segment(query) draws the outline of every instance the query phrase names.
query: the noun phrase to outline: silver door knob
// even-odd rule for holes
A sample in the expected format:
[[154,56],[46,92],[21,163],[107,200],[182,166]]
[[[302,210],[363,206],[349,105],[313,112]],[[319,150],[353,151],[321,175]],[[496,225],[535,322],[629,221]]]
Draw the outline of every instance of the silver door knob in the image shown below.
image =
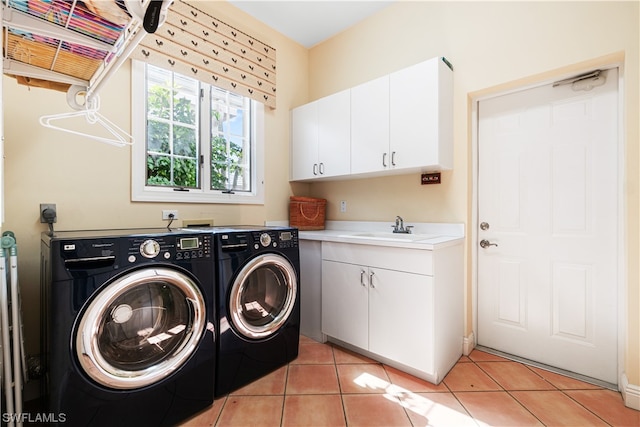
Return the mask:
[[490,225],[486,222],[482,222],[480,225],[481,230],[488,230],[490,227]]
[[498,244],[494,243],[491,242],[485,239],[484,239],[479,242],[481,243],[479,243],[482,248],[486,248],[492,246],[498,246]]

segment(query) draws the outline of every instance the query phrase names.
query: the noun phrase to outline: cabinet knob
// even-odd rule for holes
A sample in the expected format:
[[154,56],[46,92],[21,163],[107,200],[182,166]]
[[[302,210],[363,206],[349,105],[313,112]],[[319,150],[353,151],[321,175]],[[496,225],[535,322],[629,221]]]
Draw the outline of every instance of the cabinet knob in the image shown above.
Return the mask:
[[318,164],[314,164],[313,167],[313,175],[318,175]]
[[383,153],[382,162],[383,167],[387,168],[386,159],[387,153],[385,153],[387,152]]
[[369,285],[371,288],[375,288],[374,284],[373,283],[373,278],[375,273],[372,271],[371,273],[370,271],[369,278]]
[[364,278],[366,273],[365,270],[361,270],[360,278],[361,284],[363,287],[367,285],[366,284]]

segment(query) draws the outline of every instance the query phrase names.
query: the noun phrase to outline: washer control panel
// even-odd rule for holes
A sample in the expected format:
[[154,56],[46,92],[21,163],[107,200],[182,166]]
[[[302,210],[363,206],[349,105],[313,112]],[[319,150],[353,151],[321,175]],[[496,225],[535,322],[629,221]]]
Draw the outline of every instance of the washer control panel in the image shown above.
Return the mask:
[[133,263],[141,259],[172,260],[176,261],[185,260],[207,258],[211,258],[212,254],[212,236],[208,234],[200,235],[162,235],[150,237],[134,237],[129,240],[129,246],[127,257],[129,263]]
[[140,246],[140,254],[147,258],[155,258],[160,252],[160,245],[157,241],[152,239],[145,240]]

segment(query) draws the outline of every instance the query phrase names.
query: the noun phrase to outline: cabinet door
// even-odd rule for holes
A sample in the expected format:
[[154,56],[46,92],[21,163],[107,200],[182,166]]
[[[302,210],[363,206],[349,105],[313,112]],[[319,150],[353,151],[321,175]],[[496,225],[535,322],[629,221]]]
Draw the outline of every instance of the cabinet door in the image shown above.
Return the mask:
[[[439,90],[439,82],[440,58],[436,58],[390,74],[390,133],[391,159],[393,168],[406,168],[439,165],[439,97],[451,97],[451,93],[442,94]],[[452,146],[452,141],[447,142]]]
[[299,180],[313,178],[318,172],[318,104],[315,102],[298,107],[292,110],[291,117],[292,122],[291,139],[291,180]]
[[433,277],[415,274],[375,268],[370,268],[371,286],[369,290],[369,347],[370,351],[428,373],[433,373],[434,369],[433,356],[433,319],[434,313],[433,298]]
[[351,173],[364,173],[381,171],[387,169],[390,164],[389,141],[389,77],[388,75],[355,87],[351,89]]
[[322,265],[322,330],[325,334],[364,349],[368,349],[368,288],[366,284],[367,269],[356,265],[323,260]]
[[350,91],[346,90],[318,100],[318,164],[319,174],[323,177],[346,175],[350,174],[350,109]]

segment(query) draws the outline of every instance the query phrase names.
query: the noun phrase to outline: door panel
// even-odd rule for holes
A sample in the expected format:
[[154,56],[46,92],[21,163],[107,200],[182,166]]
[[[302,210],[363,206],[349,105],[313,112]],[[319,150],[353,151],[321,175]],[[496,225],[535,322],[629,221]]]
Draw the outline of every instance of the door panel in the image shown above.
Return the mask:
[[292,180],[313,178],[317,169],[314,168],[318,161],[318,103],[315,102],[293,109],[291,113],[292,129],[291,177]]
[[350,156],[350,118],[351,110],[349,89],[318,100],[318,168],[319,174],[327,177],[331,176],[348,175],[351,169]]
[[355,87],[351,89],[351,174],[380,171],[389,167],[390,163],[389,140],[389,76],[385,76]]
[[206,304],[198,285],[189,277],[179,271],[163,267],[154,267],[134,271],[118,278],[104,287],[84,308],[75,331],[75,348],[77,360],[85,373],[98,383],[111,389],[130,390],[155,384],[173,373],[185,363],[195,350],[206,326]]
[[618,120],[617,69],[606,71],[606,84],[589,91],[573,92],[571,85],[538,87],[482,101],[479,106],[479,146],[478,207],[479,223],[486,222],[489,228],[478,230],[478,237],[496,245],[478,249],[478,344],[613,383],[617,382],[617,255],[618,245]]
[[322,260],[322,332],[326,334],[364,349],[369,349],[368,332],[369,323],[368,290],[366,279],[367,275],[367,268],[351,264]]
[[[434,372],[433,359],[434,349],[431,347],[434,341],[433,318],[434,305],[433,286],[433,277],[376,268],[370,268],[369,311],[369,335],[370,351],[427,372]],[[415,323],[420,316],[420,324]],[[421,317],[418,313],[425,313]]]
[[296,302],[298,293],[297,286],[298,279],[294,268],[288,260],[279,254],[263,254],[254,258],[245,265],[237,275],[231,288],[229,298],[229,311],[231,324],[235,327],[236,331],[248,339],[262,339],[274,335],[288,321]]

